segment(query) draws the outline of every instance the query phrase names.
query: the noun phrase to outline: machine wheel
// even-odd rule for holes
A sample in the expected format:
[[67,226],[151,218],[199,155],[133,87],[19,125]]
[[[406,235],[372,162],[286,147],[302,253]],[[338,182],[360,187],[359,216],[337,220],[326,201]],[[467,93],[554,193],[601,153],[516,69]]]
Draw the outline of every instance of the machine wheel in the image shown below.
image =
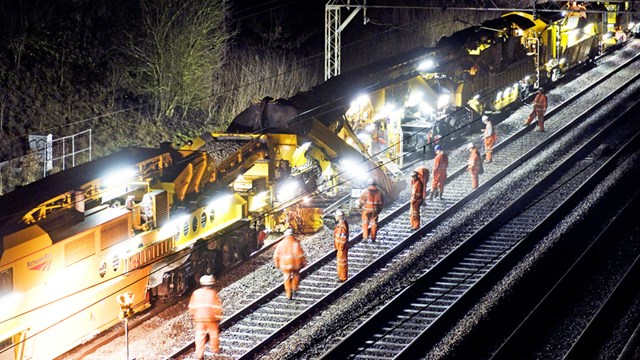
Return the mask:
[[222,261],[225,269],[227,269],[234,265],[240,261],[241,261],[241,250],[236,243],[229,241],[223,245],[222,252]]

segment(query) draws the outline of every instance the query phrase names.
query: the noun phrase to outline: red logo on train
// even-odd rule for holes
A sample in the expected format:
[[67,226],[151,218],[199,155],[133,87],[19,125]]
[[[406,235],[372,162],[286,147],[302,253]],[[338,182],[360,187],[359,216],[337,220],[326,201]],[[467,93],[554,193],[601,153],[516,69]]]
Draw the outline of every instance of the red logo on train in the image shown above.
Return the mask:
[[51,261],[51,254],[49,253],[45,253],[47,254],[44,254],[38,258],[27,262],[27,269],[29,270],[42,271],[48,271],[50,267]]

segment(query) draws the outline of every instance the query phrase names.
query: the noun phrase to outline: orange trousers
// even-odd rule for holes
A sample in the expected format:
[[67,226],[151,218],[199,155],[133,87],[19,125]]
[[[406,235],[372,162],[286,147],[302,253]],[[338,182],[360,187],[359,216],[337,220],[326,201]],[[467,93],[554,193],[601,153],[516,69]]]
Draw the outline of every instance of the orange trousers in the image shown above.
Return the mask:
[[495,142],[495,137],[491,136],[490,137],[484,138],[484,142],[485,148],[486,157],[485,157],[487,161],[492,161],[492,153]]
[[284,285],[285,291],[287,298],[292,299],[292,291],[298,291],[299,287],[300,277],[299,270],[290,270],[286,271],[283,271]]
[[479,183],[479,176],[478,171],[474,169],[469,171],[471,176],[472,188],[472,189],[476,189],[478,187]]
[[[365,210],[362,213],[362,232],[363,236],[362,239],[364,240],[370,237],[372,241],[376,240],[378,225],[378,215],[375,211]],[[370,228],[370,235],[369,232],[369,226]]]
[[439,171],[434,171],[433,176],[431,187],[431,191],[433,193],[437,188],[441,194],[442,193],[443,193],[444,188],[447,177],[445,174]]
[[216,322],[196,322],[195,325],[196,329],[195,340],[195,344],[196,348],[195,353],[197,359],[203,359],[207,337],[209,338],[210,342],[211,349],[214,353],[218,353],[220,351],[219,330],[219,324]]
[[348,256],[348,252],[346,249],[345,251],[337,250],[337,256],[336,254],[337,264],[337,274],[338,278],[342,281],[346,281],[348,277],[348,264],[347,260]]
[[410,220],[412,229],[418,229],[420,226],[420,204],[421,203],[412,201],[410,205]]
[[535,117],[537,117],[537,119],[538,127],[540,131],[544,131],[544,114],[545,112],[541,110],[536,110],[534,109],[531,113],[526,122],[526,125],[528,125],[532,122]]

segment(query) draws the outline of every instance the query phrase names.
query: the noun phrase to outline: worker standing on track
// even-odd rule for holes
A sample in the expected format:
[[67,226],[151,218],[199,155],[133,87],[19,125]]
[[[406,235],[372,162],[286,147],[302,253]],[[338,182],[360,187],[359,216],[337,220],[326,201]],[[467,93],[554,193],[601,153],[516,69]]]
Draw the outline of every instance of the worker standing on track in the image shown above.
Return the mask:
[[349,226],[342,210],[337,210],[335,214],[336,225],[334,229],[334,247],[337,251],[336,255],[337,265],[337,275],[339,283],[347,280],[348,276],[348,250],[349,230]]
[[478,187],[479,181],[478,177],[481,172],[483,172],[482,167],[482,161],[481,156],[478,150],[473,143],[469,143],[467,147],[470,151],[470,155],[468,163],[468,167],[467,170],[471,173],[472,186],[473,191]]
[[482,120],[485,126],[483,133],[483,137],[485,149],[486,157],[486,161],[490,163],[492,162],[492,156],[493,148],[497,140],[497,135],[495,131],[492,123],[488,116],[482,116]]
[[528,126],[532,122],[535,117],[537,117],[538,128],[540,132],[544,132],[544,116],[547,109],[547,98],[542,88],[539,88],[537,94],[534,99],[533,103],[534,107],[533,110],[527,120],[523,125]]
[[423,189],[422,198],[426,200],[427,190],[427,185],[430,179],[430,173],[428,168],[424,166],[420,166],[415,170],[417,173],[419,178],[423,185]]
[[207,339],[208,336],[212,352],[217,353],[220,351],[219,331],[219,325],[222,318],[222,303],[216,291],[213,287],[215,280],[212,275],[205,275],[200,278],[200,284],[202,287],[194,291],[191,296],[188,306],[188,310],[192,317],[196,327],[195,342],[195,354],[198,360],[204,359],[204,352]]
[[436,157],[434,158],[433,171],[433,179],[432,183],[431,188],[430,200],[433,200],[434,196],[438,196],[442,201],[443,192],[445,183],[447,178],[448,156],[445,154],[440,145],[437,145],[434,149],[436,153]]
[[412,230],[418,230],[420,227],[420,208],[423,203],[424,199],[424,185],[419,176],[418,171],[413,171],[411,175],[411,186],[412,188],[410,202],[410,221]]
[[369,239],[369,226],[371,227],[370,238],[372,242],[376,241],[377,230],[378,226],[378,216],[382,209],[384,204],[383,197],[381,190],[377,187],[374,179],[370,179],[368,183],[369,184],[368,188],[364,190],[359,199],[359,206],[362,210],[362,236],[363,241]]
[[300,270],[308,264],[303,249],[297,240],[293,235],[293,229],[289,228],[284,231],[284,237],[276,246],[273,257],[275,266],[283,272],[285,293],[288,299],[293,299],[293,292],[297,292],[299,290]]

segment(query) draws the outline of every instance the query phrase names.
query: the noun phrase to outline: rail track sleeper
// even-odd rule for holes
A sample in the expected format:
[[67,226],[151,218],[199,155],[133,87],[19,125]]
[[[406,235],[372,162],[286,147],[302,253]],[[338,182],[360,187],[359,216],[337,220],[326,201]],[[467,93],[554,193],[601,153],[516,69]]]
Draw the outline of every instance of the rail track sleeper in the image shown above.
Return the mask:
[[485,263],[490,260],[493,256],[489,256],[485,254],[479,254],[475,252],[473,252],[468,255],[465,259],[465,261],[472,261],[474,262]]
[[305,279],[305,282],[309,284],[306,285],[312,285],[316,287],[324,288],[325,289],[329,289],[333,288],[335,284],[328,282],[326,278],[322,279],[323,280],[315,279],[313,277],[309,277]]
[[499,253],[501,252],[494,249],[489,249],[478,247],[469,253],[469,257],[484,258],[489,258],[493,257],[495,253]]
[[444,280],[445,280],[450,283],[456,283],[464,281],[467,277],[468,276],[461,276],[457,277],[451,276],[447,276],[442,278]]
[[[424,319],[431,321],[436,317],[438,313],[425,313],[426,317],[425,315]],[[397,314],[395,318],[405,320],[414,318],[414,316],[401,314]]]
[[471,276],[478,277],[482,276],[483,272],[480,272],[474,273],[467,271],[463,271],[453,270],[446,273],[446,275],[448,275],[458,277],[463,277],[465,278]]

